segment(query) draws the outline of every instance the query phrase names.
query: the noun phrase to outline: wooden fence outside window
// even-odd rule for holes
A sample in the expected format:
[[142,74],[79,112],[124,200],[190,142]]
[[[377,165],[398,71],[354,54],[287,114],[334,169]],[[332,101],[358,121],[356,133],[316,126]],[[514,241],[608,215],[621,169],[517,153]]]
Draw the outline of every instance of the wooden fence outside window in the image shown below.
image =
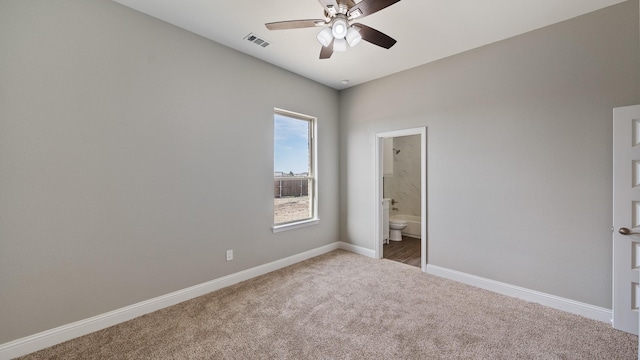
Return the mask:
[[295,178],[287,177],[274,177],[274,198],[307,196],[309,195],[308,186],[309,188],[310,179],[306,177]]

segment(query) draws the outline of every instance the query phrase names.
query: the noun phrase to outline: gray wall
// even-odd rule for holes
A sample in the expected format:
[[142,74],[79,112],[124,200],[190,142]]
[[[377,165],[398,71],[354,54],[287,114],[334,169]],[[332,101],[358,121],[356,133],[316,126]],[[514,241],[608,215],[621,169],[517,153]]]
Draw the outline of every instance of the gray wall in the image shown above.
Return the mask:
[[[40,1],[2,0],[0,10],[0,344],[312,249],[338,240],[338,92],[109,1]],[[318,116],[319,146],[320,225],[275,234],[271,233],[273,194],[273,107]],[[225,262],[225,249],[234,249],[235,261]]]
[[340,104],[341,168],[341,239],[353,244],[374,249],[374,151],[375,133],[427,125],[428,213],[428,263],[606,308],[611,308],[612,138],[612,108],[640,103],[640,65],[638,1],[634,0],[342,91]]

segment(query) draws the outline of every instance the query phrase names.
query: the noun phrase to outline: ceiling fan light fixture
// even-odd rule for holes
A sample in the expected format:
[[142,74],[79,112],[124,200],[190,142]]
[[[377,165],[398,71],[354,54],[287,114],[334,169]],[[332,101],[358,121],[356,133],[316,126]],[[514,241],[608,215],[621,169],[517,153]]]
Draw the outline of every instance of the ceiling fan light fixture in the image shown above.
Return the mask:
[[333,47],[333,51],[340,52],[346,51],[347,49],[347,43],[345,39],[343,38],[341,39],[335,39],[334,42]]
[[317,36],[318,41],[325,47],[329,46],[333,38],[332,32],[331,28],[327,27],[320,31]]
[[357,45],[362,39],[362,37],[357,29],[352,26],[348,30],[346,36],[346,40],[351,48]]
[[391,48],[397,41],[393,38],[377,30],[360,23],[353,23],[354,19],[371,15],[402,0],[318,0],[324,9],[324,17],[319,19],[311,19],[289,20],[265,23],[266,28],[270,30],[280,30],[306,28],[321,27],[321,31],[317,32],[317,39],[322,46],[318,59],[329,59],[335,51],[341,52],[346,51],[348,47],[354,47],[363,40],[377,46],[387,49]]
[[345,20],[341,18],[336,18],[338,19],[335,19],[332,25],[332,33],[334,38],[337,39],[344,39],[347,33],[348,28],[348,24]]

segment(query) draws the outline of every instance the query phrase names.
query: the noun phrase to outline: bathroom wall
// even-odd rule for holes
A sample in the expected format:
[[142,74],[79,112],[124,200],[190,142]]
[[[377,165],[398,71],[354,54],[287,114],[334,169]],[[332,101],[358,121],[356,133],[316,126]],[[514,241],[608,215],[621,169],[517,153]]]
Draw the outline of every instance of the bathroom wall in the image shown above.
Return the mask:
[[[391,207],[390,215],[399,214],[421,216],[420,207],[421,203],[420,198],[420,182],[421,178],[420,155],[420,151],[421,143],[419,135],[412,135],[393,138],[393,147],[395,150],[393,154],[394,169],[393,176],[384,177],[384,197],[393,199],[398,202]],[[396,154],[399,149],[400,152]]]

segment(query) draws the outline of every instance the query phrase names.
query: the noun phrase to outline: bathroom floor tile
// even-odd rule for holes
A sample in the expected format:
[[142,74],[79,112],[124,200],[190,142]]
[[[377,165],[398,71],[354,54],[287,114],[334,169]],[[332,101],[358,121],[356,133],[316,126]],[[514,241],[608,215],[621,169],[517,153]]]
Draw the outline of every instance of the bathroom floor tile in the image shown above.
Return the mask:
[[403,241],[392,241],[388,244],[384,244],[383,249],[383,258],[404,263],[413,266],[420,267],[421,256],[420,252],[421,248],[421,240],[415,238],[403,236]]

